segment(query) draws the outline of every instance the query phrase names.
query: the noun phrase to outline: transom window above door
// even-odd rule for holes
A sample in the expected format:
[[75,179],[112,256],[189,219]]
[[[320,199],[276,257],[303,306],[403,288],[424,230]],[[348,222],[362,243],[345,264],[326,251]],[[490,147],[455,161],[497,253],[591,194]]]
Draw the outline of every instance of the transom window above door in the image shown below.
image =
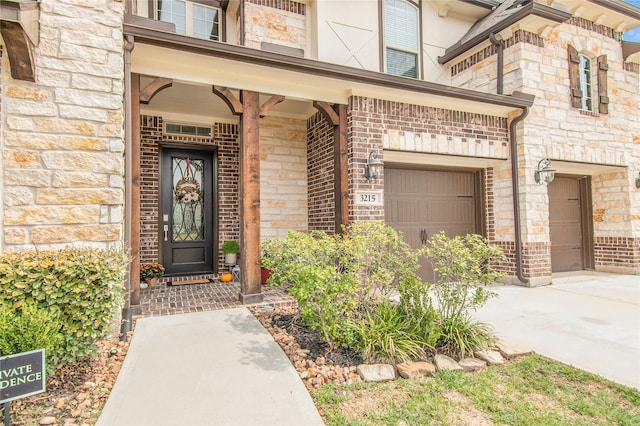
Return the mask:
[[155,17],[158,20],[175,24],[177,34],[185,35],[210,40],[220,40],[220,23],[221,9],[196,2],[180,0],[156,0]]
[[419,62],[419,12],[418,8],[414,2],[406,0],[385,0],[384,17],[385,56],[386,60],[386,73],[407,77],[418,78]]

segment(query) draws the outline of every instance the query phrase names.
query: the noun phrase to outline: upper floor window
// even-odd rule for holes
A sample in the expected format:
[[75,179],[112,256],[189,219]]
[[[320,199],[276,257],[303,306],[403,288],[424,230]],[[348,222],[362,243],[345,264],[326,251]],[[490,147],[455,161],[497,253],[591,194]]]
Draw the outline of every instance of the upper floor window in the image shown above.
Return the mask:
[[419,16],[418,9],[413,2],[406,0],[385,0],[385,9],[384,14],[385,26],[386,72],[396,75],[417,78],[419,67]]
[[575,47],[569,44],[567,48],[568,53],[569,87],[571,106],[580,110],[586,114],[609,114],[608,82],[608,61],[606,55],[600,55],[594,60],[583,54],[579,53]]
[[580,54],[579,57],[579,72],[580,88],[582,93],[581,102],[582,109],[590,111],[593,111],[592,81],[591,60],[584,55]]
[[157,0],[156,19],[175,24],[176,28],[176,33],[194,37],[212,40],[220,40],[220,19],[221,11],[219,8],[195,2],[180,0]]

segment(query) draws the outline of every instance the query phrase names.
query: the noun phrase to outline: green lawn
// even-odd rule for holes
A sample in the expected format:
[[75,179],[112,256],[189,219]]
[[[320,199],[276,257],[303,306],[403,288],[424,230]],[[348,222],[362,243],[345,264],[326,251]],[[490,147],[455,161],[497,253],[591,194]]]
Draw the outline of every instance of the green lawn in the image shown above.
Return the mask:
[[504,365],[473,373],[444,372],[423,380],[400,380],[386,383],[360,383],[352,385],[330,385],[313,392],[313,396],[328,425],[493,425],[640,425],[640,391],[615,384],[599,377],[534,354],[511,361]]

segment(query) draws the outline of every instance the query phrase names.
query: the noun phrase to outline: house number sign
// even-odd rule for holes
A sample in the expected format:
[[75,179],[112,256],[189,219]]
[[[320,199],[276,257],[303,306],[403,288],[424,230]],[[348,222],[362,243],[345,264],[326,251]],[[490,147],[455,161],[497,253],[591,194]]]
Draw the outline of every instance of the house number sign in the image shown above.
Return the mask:
[[361,190],[356,192],[355,205],[360,206],[383,206],[383,194],[382,190],[377,190],[367,191]]

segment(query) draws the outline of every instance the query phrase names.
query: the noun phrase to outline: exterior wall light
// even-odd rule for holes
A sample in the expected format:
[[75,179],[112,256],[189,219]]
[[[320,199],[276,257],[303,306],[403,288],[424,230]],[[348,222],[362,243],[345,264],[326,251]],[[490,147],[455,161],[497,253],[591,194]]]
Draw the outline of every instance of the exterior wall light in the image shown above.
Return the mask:
[[635,181],[636,188],[640,188],[640,174],[639,172],[638,176]]
[[383,163],[377,156],[374,152],[370,152],[367,163],[364,168],[364,175],[367,180],[376,179],[380,177],[383,167]]
[[537,169],[535,172],[535,182],[542,185],[548,185],[554,180],[556,169],[551,166],[551,159],[546,158],[539,161]]

